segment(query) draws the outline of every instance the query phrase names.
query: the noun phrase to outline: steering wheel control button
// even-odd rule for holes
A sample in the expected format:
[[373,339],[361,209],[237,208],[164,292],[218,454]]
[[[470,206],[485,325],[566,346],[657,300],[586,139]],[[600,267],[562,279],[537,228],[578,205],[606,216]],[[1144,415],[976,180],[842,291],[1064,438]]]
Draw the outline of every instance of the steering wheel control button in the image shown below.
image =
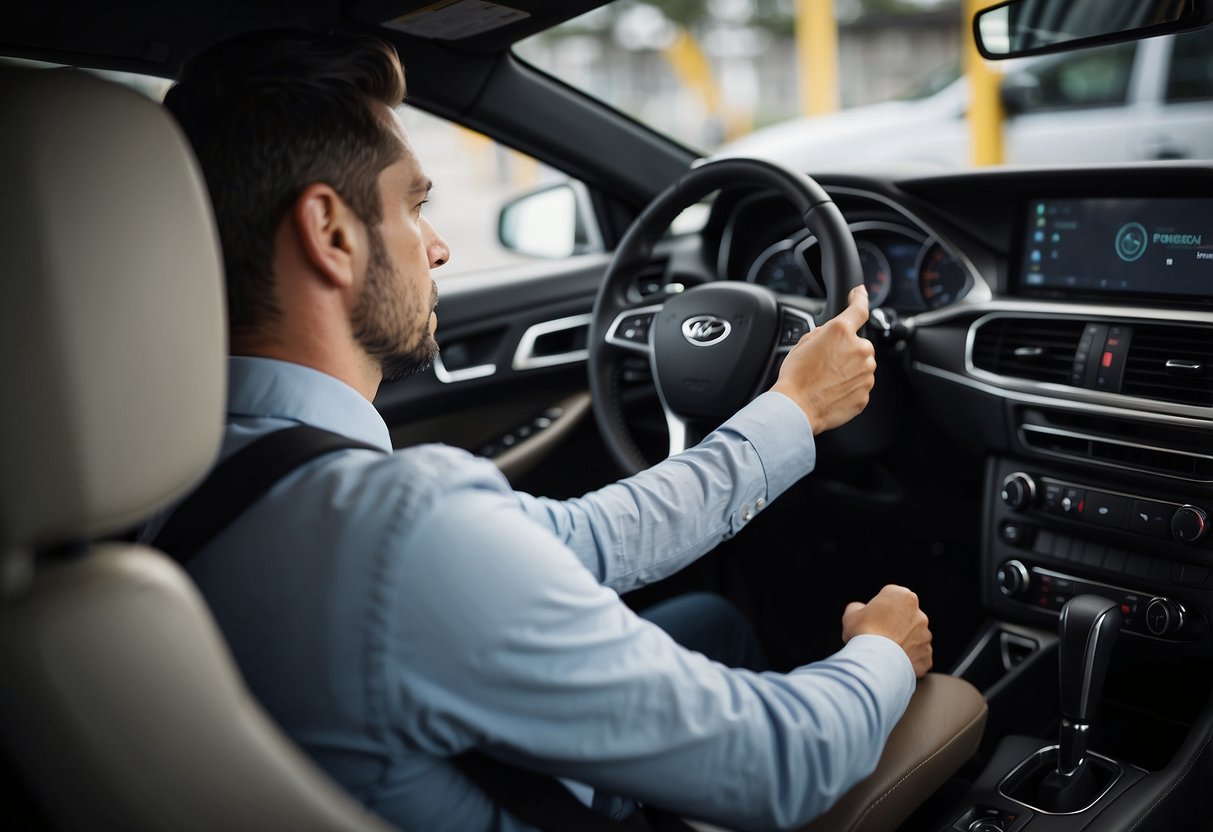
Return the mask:
[[1037,492],[1035,481],[1027,474],[1022,472],[1018,472],[1008,475],[1003,481],[1000,496],[1004,503],[1013,510],[1021,511],[1031,506],[1035,499]]
[[794,347],[799,341],[811,328],[811,324],[809,320],[785,309],[782,314],[780,329],[779,347]]
[[1170,523],[1171,534],[1176,540],[1189,544],[1194,544],[1200,541],[1206,534],[1208,530],[1208,519],[1207,514],[1202,508],[1192,505],[1184,505],[1177,510]]
[[616,336],[631,343],[647,345],[649,340],[649,334],[653,318],[653,313],[645,313],[628,316],[622,319],[616,331]]

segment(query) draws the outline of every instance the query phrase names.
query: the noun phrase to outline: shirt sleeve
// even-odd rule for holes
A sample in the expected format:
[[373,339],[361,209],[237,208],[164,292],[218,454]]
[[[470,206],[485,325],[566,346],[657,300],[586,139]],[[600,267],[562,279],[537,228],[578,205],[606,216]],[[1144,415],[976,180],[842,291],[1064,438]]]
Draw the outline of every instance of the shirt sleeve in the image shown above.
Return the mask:
[[886,738],[905,707],[916,682],[909,660],[896,644],[879,636],[855,637],[834,656],[785,675],[728,669],[674,643],[663,631],[633,614],[612,590],[599,584],[552,534],[519,512],[510,492],[483,487],[450,491],[410,531],[406,558],[424,557],[425,579],[403,582],[399,641],[400,734],[426,752],[444,757],[475,747],[500,759],[557,776],[577,779],[607,793],[627,795],[663,808],[737,829],[798,825],[817,815],[874,768]]
[[802,409],[780,392],[764,392],[697,445],[642,472],[577,499],[560,501],[517,494],[523,511],[568,546],[599,581],[621,593],[672,575],[735,533],[814,466],[816,457],[812,431]]

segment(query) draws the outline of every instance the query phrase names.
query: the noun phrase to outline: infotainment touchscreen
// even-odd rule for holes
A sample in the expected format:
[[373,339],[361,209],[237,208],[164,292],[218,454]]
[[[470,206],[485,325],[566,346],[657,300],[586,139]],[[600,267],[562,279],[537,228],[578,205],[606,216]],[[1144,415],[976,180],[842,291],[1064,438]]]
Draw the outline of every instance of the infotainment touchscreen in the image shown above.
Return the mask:
[[1026,293],[1060,296],[1123,294],[1213,299],[1213,198],[1051,199],[1030,200],[1022,258],[1021,287]]

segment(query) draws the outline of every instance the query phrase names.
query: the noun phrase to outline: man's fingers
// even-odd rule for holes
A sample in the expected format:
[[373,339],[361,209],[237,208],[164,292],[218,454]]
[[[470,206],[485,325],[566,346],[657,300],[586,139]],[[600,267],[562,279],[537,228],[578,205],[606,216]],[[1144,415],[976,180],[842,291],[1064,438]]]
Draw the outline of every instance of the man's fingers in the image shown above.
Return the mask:
[[836,318],[845,325],[848,331],[856,332],[867,323],[869,315],[869,300],[866,288],[862,283],[852,289],[848,295],[848,306]]

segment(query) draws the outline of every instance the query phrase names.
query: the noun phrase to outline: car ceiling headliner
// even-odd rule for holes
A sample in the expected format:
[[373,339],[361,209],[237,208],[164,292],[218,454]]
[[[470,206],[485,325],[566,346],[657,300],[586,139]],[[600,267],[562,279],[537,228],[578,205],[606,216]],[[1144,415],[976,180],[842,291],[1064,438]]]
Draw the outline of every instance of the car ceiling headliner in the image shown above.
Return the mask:
[[[222,38],[257,29],[285,27],[329,31],[375,31],[406,48],[413,38],[396,31],[379,28],[381,23],[422,8],[437,5],[436,0],[232,0],[122,0],[115,2],[80,0],[8,0],[0,11],[0,54],[147,73],[174,77],[184,59],[204,46]],[[425,44],[468,54],[488,54],[508,48],[512,43],[604,4],[606,0],[506,0],[501,4],[527,13],[527,17],[497,29],[464,39]]]

